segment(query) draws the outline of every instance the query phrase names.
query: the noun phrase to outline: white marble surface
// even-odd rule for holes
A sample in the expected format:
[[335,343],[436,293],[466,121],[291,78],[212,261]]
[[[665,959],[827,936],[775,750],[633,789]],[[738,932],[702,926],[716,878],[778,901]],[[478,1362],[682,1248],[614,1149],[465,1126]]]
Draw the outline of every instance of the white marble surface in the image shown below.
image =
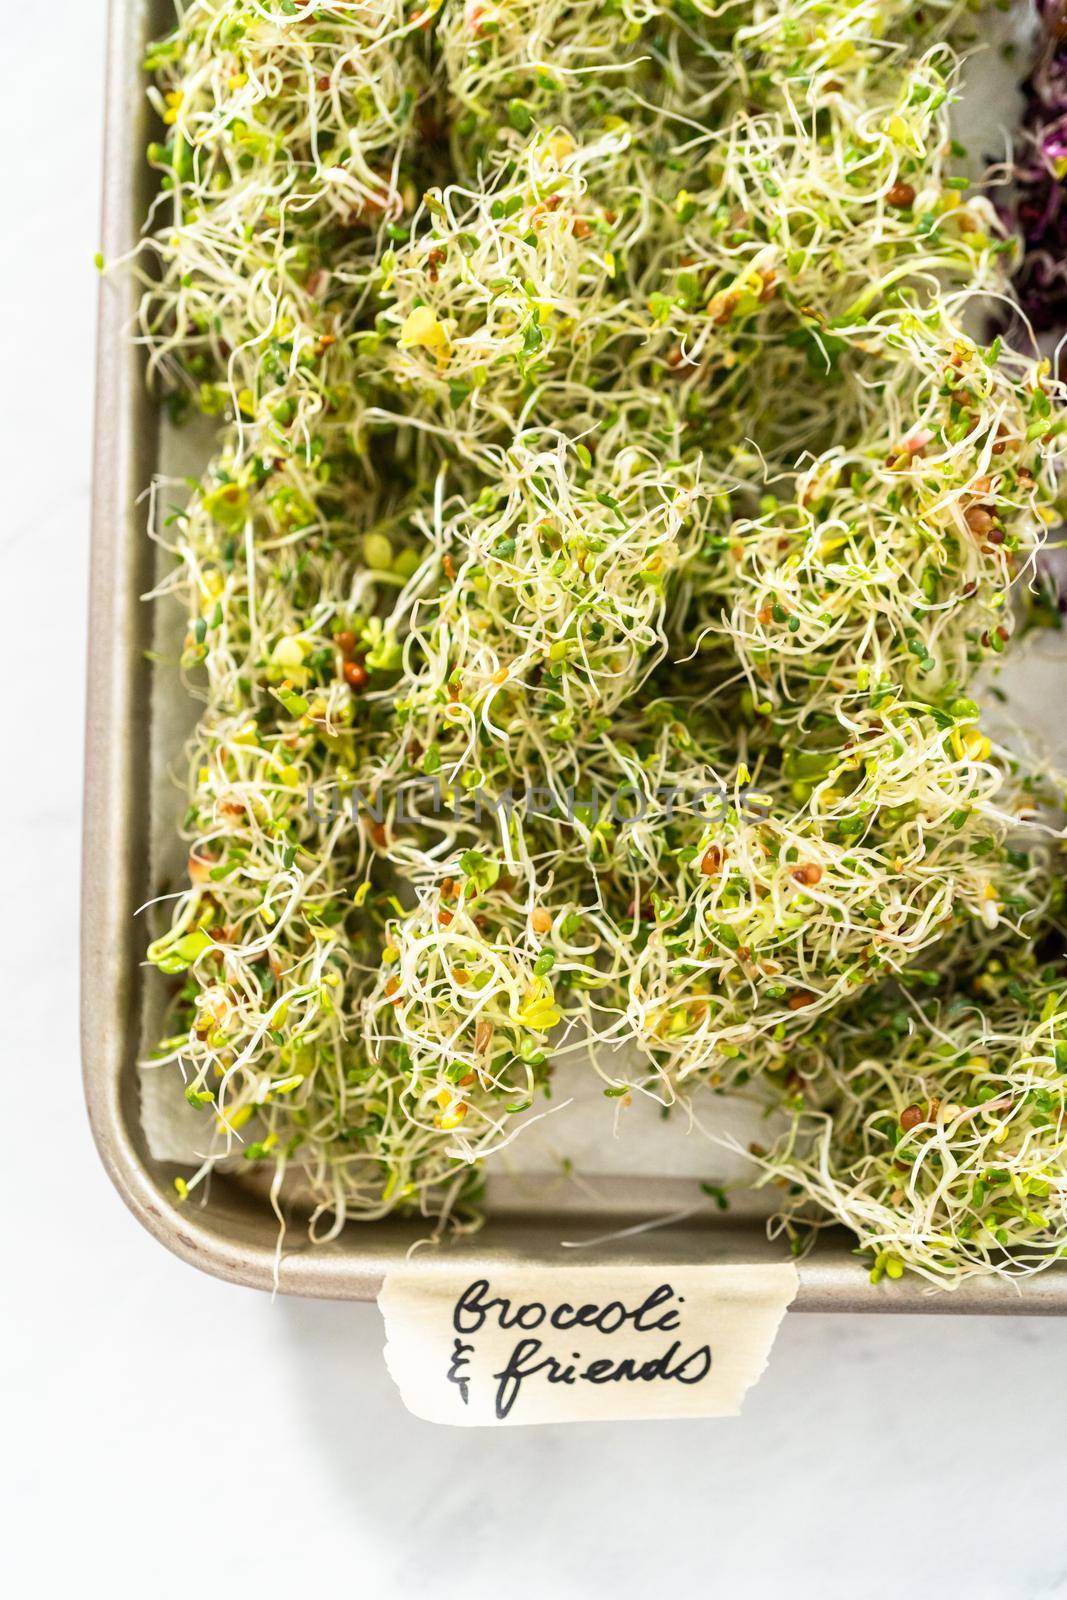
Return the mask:
[[[6,1527],[0,1554],[17,1596],[98,1592],[116,1600],[289,1592],[468,1600],[681,1595],[843,1597],[966,1595],[968,1600],[1028,1600],[1067,1592],[1067,1540],[1060,1500],[1067,1457],[1067,1328],[1034,1321],[788,1317],[766,1378],[737,1422],[477,1433],[431,1429],[404,1414],[380,1363],[380,1328],[374,1307],[275,1303],[204,1279],[166,1255],[128,1217],[96,1163],[80,1101],[76,1023],[76,915],[91,371],[104,0],[7,7],[0,53],[0,146],[4,151],[4,224],[0,231],[0,367],[5,461],[0,593],[7,716],[30,712],[29,736],[3,750],[4,914],[0,921],[5,1132],[0,1172],[7,1216],[0,1360]],[[18,1116],[20,1093],[36,1118]]]

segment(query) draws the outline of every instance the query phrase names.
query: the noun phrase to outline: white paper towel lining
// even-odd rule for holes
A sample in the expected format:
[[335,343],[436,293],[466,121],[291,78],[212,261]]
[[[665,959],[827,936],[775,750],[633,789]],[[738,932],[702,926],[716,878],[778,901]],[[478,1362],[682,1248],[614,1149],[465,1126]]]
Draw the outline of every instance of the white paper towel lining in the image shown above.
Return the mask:
[[[631,1106],[605,1102],[599,1082],[576,1059],[560,1066],[550,1104],[563,1108],[535,1123],[487,1165],[490,1208],[525,1206],[535,1192],[543,1205],[594,1204],[629,1181],[638,1204],[642,1187],[655,1182],[662,1203],[664,1177],[679,1180],[678,1195],[689,1194],[695,1205],[702,1201],[697,1179],[735,1184],[755,1169],[743,1153],[753,1139],[767,1144],[772,1134],[757,1108],[740,1097],[702,1098],[699,1125],[691,1125],[680,1109],[663,1121],[657,1104],[636,1094]],[[181,751],[195,721],[197,706],[178,681],[172,664],[180,653],[184,622],[177,606],[165,602],[155,605],[154,647],[164,665],[153,669],[151,708],[151,881],[181,883],[186,861],[176,833],[185,808]],[[1067,762],[1067,721],[1062,714],[1067,668],[1067,649],[1062,635],[1034,635],[1015,648],[996,682],[1009,698],[1001,705],[991,698],[982,722],[987,731],[1024,752]],[[968,66],[968,91],[957,110],[956,123],[977,172],[988,156],[1005,147],[1006,130],[1018,121],[1017,69],[1004,63],[991,40],[990,49]],[[145,1065],[141,1072],[142,1117],[149,1146],[155,1158],[190,1165],[207,1154],[204,1114],[187,1104],[179,1071]],[[196,474],[211,451],[212,430],[197,426],[176,431],[164,427],[160,466],[163,476],[177,481]],[[148,982],[142,1028],[144,1059],[166,1030],[163,983]],[[741,1197],[739,1210],[763,1212],[774,1205],[770,1196]],[[160,551],[159,576],[166,574],[170,559]]]

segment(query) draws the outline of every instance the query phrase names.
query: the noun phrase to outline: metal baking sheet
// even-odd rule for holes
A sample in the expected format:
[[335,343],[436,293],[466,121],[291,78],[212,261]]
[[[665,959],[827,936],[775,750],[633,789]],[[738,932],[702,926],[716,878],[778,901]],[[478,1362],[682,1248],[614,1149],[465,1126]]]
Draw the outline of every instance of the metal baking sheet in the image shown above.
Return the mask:
[[[82,911],[82,1032],[85,1087],[91,1123],[103,1162],[127,1205],[156,1238],[185,1260],[232,1282],[299,1295],[359,1299],[374,1298],[385,1273],[428,1233],[426,1222],[393,1220],[352,1225],[331,1245],[291,1248],[277,1261],[277,1223],[261,1198],[231,1176],[215,1175],[206,1204],[176,1205],[172,1183],[180,1167],[154,1158],[143,1130],[138,1063],[147,985],[156,977],[143,966],[144,927],[134,913],[152,895],[152,818],[161,802],[151,751],[162,735],[148,660],[154,618],[141,597],[153,586],[155,551],[146,534],[146,492],[162,460],[161,418],[145,391],[142,358],[128,335],[138,290],[121,272],[106,279],[101,288],[91,572]],[[670,1222],[679,1197],[678,1178],[629,1180],[621,1173],[599,1182],[586,1210],[573,1194],[556,1201],[552,1187],[526,1174],[476,1236],[438,1247],[479,1271],[500,1263],[569,1261],[677,1263],[766,1261],[782,1256],[756,1212],[721,1219],[711,1211]],[[103,248],[108,261],[125,255],[137,240],[151,195],[151,178],[142,153],[151,134],[141,66],[145,42],[167,26],[172,0],[112,0],[108,62]],[[872,1287],[846,1233],[827,1233],[799,1267],[800,1287],[794,1310],[1067,1313],[1067,1265],[1017,1285],[1000,1280],[973,1280],[954,1292],[933,1291],[918,1278]],[[657,1227],[627,1234],[619,1232],[659,1214]]]

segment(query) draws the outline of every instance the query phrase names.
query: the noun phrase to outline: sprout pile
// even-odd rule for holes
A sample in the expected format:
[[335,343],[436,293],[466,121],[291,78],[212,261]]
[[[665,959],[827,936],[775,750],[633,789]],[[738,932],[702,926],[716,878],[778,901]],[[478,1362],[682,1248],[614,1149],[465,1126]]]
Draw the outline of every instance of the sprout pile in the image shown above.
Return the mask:
[[1026,101],[1023,130],[1016,162],[1015,210],[1025,252],[1015,281],[1019,300],[1032,326],[1038,330],[1061,329],[1067,320],[1067,93],[1067,5],[1064,0],[1035,0],[1040,23],[1036,62],[1023,87]]
[[477,1224],[484,1162],[551,1106],[553,1064],[570,1055],[599,1080],[612,1118],[642,1094],[670,1109],[742,1087],[791,1119],[788,1135],[759,1159],[784,1189],[781,1222],[798,1250],[825,1219],[849,1225],[878,1278],[911,1269],[949,1286],[974,1271],[1035,1271],[1067,1248],[1067,1051],[1058,780],[990,740],[977,697],[1016,631],[1039,620],[1032,581],[1061,490],[1063,394],[1047,362],[981,334],[1010,293],[1020,250],[985,193],[969,185],[949,121],[966,51],[985,24],[976,6],[937,0],[256,0],[189,0],[147,61],[165,134],[149,151],[161,181],[147,233],[140,335],[169,410],[216,418],[215,457],[162,535],[175,560],[162,587],[188,614],[180,670],[202,706],[189,754],[186,881],[148,958],[174,981],[174,1028],[152,1059],[181,1073],[211,1149],[183,1196],[224,1160],[262,1169],[275,1202],[306,1206],[314,1239],[395,1210],[463,1229]]

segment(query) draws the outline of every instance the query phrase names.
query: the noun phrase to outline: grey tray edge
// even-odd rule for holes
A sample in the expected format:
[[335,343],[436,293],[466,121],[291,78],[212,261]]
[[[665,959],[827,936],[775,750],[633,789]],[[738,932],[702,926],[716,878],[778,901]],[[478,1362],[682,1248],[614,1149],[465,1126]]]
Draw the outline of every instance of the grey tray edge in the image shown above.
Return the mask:
[[[91,557],[82,887],[81,1021],[84,1087],[92,1130],[103,1164],[127,1206],[150,1233],[177,1256],[219,1278],[262,1290],[333,1299],[373,1299],[391,1264],[398,1264],[426,1231],[414,1224],[352,1225],[336,1243],[277,1254],[276,1226],[266,1208],[235,1184],[217,1181],[205,1206],[174,1204],[171,1169],[151,1159],[140,1133],[135,1072],[141,980],[141,932],[132,914],[146,895],[148,772],[145,741],[137,733],[147,727],[147,609],[140,597],[150,584],[149,549],[140,499],[151,480],[157,439],[157,419],[144,391],[142,361],[128,334],[136,293],[129,277],[117,274],[100,285]],[[800,1265],[795,1310],[936,1313],[1067,1314],[1067,1266],[1017,1284],[983,1279],[950,1293],[932,1291],[916,1280],[871,1286],[845,1235],[828,1234]],[[102,247],[109,262],[126,253],[136,240],[150,191],[142,154],[149,130],[140,66],[144,44],[166,13],[165,0],[110,0]],[[581,1252],[582,1264],[629,1261],[657,1264],[775,1259],[760,1225],[689,1224],[657,1229]],[[542,1216],[491,1219],[473,1239],[422,1254],[428,1272],[463,1265],[475,1274],[506,1262],[561,1260],[560,1233],[603,1232],[603,1217],[582,1229],[572,1216],[563,1224]]]

